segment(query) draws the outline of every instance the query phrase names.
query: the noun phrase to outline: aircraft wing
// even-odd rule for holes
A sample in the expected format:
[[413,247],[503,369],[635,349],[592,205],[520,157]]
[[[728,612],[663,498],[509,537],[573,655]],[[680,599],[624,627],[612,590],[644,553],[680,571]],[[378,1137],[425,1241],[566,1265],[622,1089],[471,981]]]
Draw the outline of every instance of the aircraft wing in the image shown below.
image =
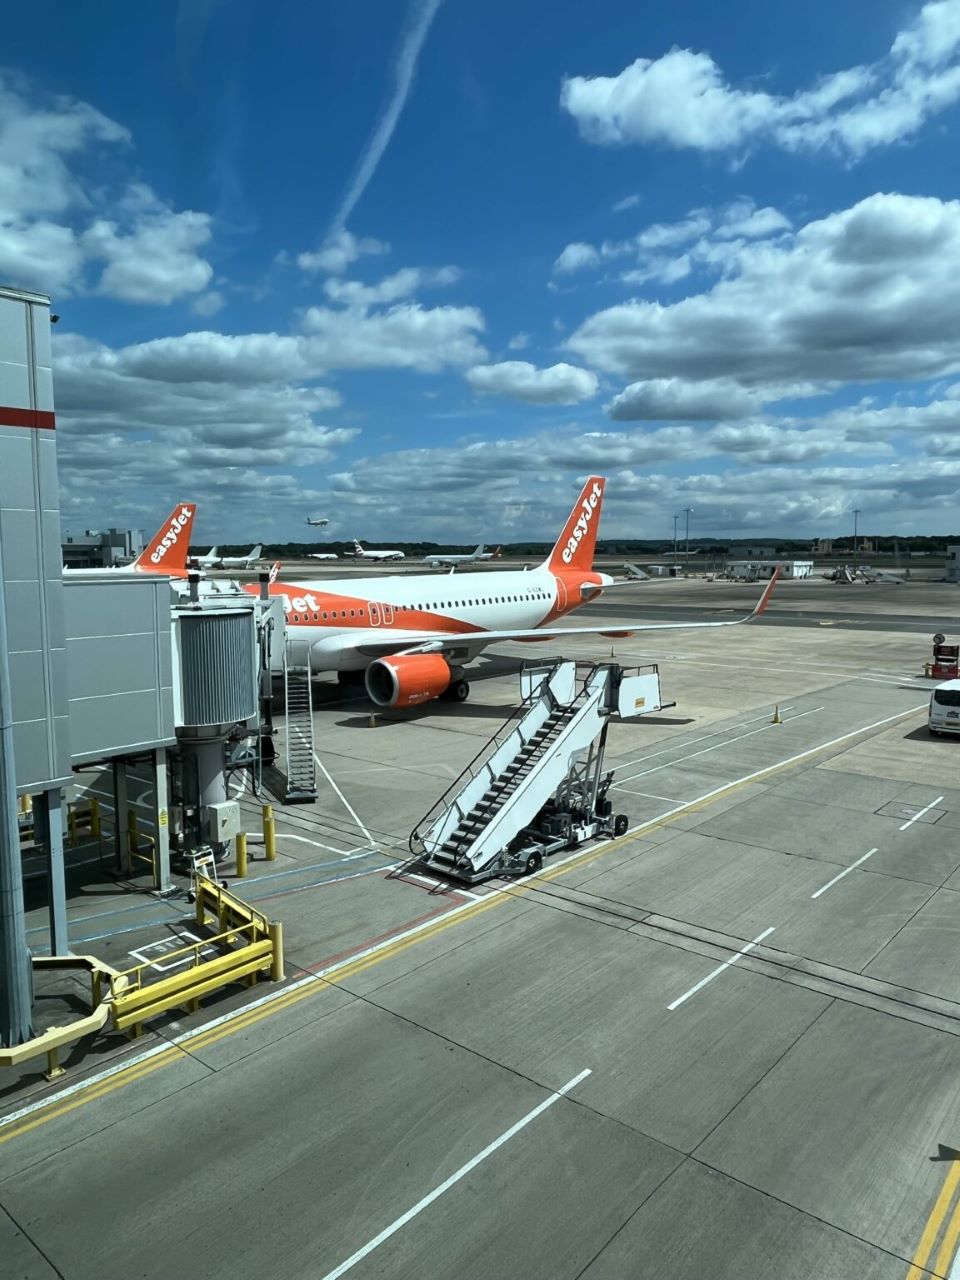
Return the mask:
[[780,575],[779,567],[774,573],[753,610],[743,617],[721,621],[648,623],[620,626],[608,623],[593,626],[453,632],[428,632],[393,629],[388,633],[370,628],[354,636],[338,635],[331,646],[329,641],[319,642],[325,651],[352,652],[371,659],[396,654],[440,654],[458,662],[470,661],[486,648],[499,642],[535,642],[562,641],[565,637],[595,635],[607,638],[626,638],[640,632],[682,629],[686,630],[725,627],[747,623],[761,616],[766,609]]

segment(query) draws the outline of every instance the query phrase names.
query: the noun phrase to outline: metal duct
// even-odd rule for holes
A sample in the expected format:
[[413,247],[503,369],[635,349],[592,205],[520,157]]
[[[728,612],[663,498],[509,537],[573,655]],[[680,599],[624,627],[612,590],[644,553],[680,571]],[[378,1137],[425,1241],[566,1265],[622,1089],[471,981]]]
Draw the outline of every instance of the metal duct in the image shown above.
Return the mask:
[[253,609],[215,611],[209,610],[181,614],[178,621],[180,658],[181,698],[180,726],[201,727],[232,724],[256,716],[258,705],[255,620]]

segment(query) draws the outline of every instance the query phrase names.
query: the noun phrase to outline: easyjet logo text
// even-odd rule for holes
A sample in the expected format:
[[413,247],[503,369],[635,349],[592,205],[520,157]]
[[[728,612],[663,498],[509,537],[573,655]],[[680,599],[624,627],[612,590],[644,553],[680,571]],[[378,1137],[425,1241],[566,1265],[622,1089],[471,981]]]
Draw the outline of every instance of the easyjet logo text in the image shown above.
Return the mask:
[[184,506],[177,515],[173,517],[167,529],[149,558],[153,564],[159,564],[170,548],[176,545],[184,528],[190,523],[191,511],[190,506]]
[[564,563],[569,564],[579,545],[588,530],[589,526],[600,500],[602,492],[600,484],[595,482],[589,495],[583,500],[581,512],[561,556]]

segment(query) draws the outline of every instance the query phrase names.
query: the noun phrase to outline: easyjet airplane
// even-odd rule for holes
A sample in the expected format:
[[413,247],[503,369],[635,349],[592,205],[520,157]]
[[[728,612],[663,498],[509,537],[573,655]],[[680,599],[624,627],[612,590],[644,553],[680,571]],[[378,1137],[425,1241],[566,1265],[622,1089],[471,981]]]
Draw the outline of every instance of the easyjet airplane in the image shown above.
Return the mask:
[[[609,589],[636,585],[638,579],[617,580],[592,568],[605,482],[604,477],[589,477],[552,552],[540,566],[527,570],[507,570],[468,575],[399,575],[290,584],[279,580],[279,562],[271,572],[268,592],[282,597],[293,662],[309,662],[313,671],[336,671],[342,683],[365,682],[369,697],[380,706],[409,707],[440,697],[463,702],[470,693],[463,669],[490,645],[498,642],[559,640],[572,635],[629,636],[639,631],[725,627],[753,620],[764,613],[779,576],[777,569],[752,613],[742,618],[713,622],[644,623],[619,629],[610,625],[560,628],[548,625]],[[186,550],[195,507],[180,503],[132,567],[142,571],[186,577]],[[242,590],[259,595],[260,585],[247,583]]]
[[[642,624],[624,629],[605,626],[558,628],[549,625],[611,587],[636,586],[636,578],[619,581],[592,568],[605,482],[604,477],[589,477],[555,546],[543,564],[530,570],[506,570],[467,575],[413,574],[302,583],[272,582],[269,593],[283,596],[288,638],[294,645],[294,661],[309,661],[313,671],[336,671],[344,684],[364,679],[370,698],[380,706],[408,707],[440,697],[463,702],[470,692],[463,669],[490,645],[502,641],[543,641],[588,634],[621,637],[643,630],[729,626],[755,618],[765,610],[778,576],[774,575],[753,612],[745,618],[719,622]],[[243,589],[255,594],[260,589],[253,583]]]

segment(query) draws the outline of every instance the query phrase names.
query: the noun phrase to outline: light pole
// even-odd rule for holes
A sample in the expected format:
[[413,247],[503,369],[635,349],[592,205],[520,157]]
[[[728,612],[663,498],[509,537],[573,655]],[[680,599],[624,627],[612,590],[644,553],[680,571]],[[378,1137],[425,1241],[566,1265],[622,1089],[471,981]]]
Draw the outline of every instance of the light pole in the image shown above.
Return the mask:
[[857,548],[858,524],[858,516],[862,513],[860,509],[854,509],[854,523],[853,546],[853,557],[856,558]]
[[685,508],[686,523],[685,526],[685,549],[686,569],[689,570],[689,557],[690,553],[689,544],[689,531],[690,515],[693,509],[691,508]]
[[676,574],[677,562],[678,534],[679,513],[675,513],[673,517],[674,525],[674,535],[673,542],[674,546],[673,561],[674,574]]

